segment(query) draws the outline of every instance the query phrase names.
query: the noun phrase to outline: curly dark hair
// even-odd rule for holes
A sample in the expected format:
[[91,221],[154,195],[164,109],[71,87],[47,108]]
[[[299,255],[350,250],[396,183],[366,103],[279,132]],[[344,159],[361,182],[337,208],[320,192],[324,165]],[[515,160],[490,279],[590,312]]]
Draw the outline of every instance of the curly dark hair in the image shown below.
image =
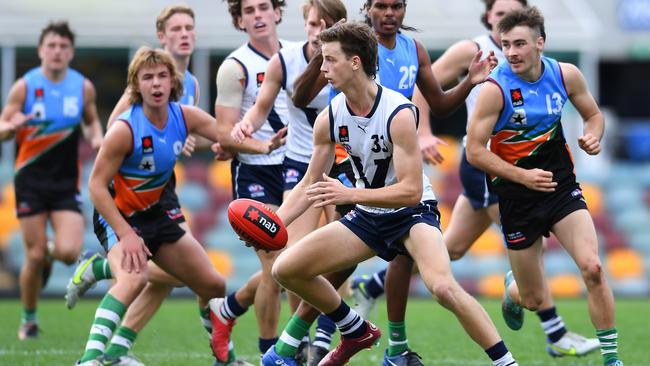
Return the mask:
[[[242,15],[242,0],[225,0],[228,5],[228,10],[231,15],[233,24],[236,29],[244,31],[238,26],[238,20]],[[274,9],[280,9],[280,13],[282,14],[282,8],[286,6],[286,0],[270,0],[271,3]],[[281,19],[277,23],[278,25],[281,21]]]
[[[373,3],[373,0],[366,0],[366,1],[360,10],[361,14],[364,15],[364,19],[366,24],[370,26],[372,29],[372,25],[371,20],[368,14],[368,10],[370,9]],[[400,27],[401,30],[419,32],[419,29],[409,26],[402,24]],[[402,0],[405,8],[407,4],[407,0]]]
[[[489,30],[492,30],[492,26],[487,22],[487,14],[493,7],[497,0],[482,0],[485,4],[485,12],[482,14],[480,19],[482,24]],[[515,0],[517,1],[523,5],[523,7],[528,7],[528,4],[527,0]]]
[[64,38],[68,38],[74,47],[75,35],[70,28],[67,21],[53,21],[48,23],[46,27],[42,29],[41,33],[39,37],[39,46],[42,45],[44,39],[47,34],[52,33],[60,36]]

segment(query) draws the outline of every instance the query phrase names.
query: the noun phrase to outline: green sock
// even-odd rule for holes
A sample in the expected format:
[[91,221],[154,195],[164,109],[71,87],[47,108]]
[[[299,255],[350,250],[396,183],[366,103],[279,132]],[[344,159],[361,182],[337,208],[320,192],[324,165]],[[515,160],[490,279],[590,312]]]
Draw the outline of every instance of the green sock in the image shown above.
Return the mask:
[[226,363],[226,365],[235,361],[236,361],[236,355],[234,350],[234,346],[233,348],[230,348],[228,354],[228,359]]
[[37,323],[36,308],[32,309],[23,308],[22,314],[21,317],[21,324],[32,323]]
[[408,341],[406,336],[405,323],[404,321],[400,322],[392,322],[388,321],[389,337],[388,357],[396,356],[402,353],[408,349]]
[[111,337],[114,330],[121,321],[122,317],[126,311],[126,306],[108,292],[102,300],[95,314],[95,318],[93,322],[88,340],[86,344],[85,352],[80,360],[81,363],[95,359],[103,354],[106,346]]
[[310,324],[302,320],[296,315],[294,315],[287,324],[275,346],[276,353],[281,356],[286,357],[295,357],[298,348],[303,337],[309,333]]
[[209,305],[202,309],[199,305],[199,313],[202,324],[204,328],[210,336],[212,333],[212,325],[210,317],[210,312]]
[[92,263],[92,270],[95,277],[97,281],[104,279],[112,279],[112,275],[108,261],[106,258],[97,257]]
[[131,348],[137,336],[137,332],[129,328],[124,326],[120,326],[117,330],[105,352],[105,354],[112,358],[116,359],[122,356],[126,355]]
[[601,345],[601,353],[603,356],[605,366],[611,361],[618,360],[617,345],[617,338],[618,336],[617,331],[614,327],[610,329],[602,330],[597,330],[596,333]]

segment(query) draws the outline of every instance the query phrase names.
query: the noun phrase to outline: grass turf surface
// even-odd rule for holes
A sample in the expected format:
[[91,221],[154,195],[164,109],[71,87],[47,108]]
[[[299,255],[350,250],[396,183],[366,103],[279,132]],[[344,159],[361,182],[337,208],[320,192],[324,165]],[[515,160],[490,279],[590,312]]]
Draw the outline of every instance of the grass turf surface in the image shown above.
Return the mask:
[[[21,342],[16,337],[21,307],[19,301],[2,299],[0,303],[0,312],[4,319],[0,328],[0,365],[72,365],[82,355],[98,299],[82,300],[73,311],[67,311],[63,300],[44,300],[40,303],[38,317],[43,330],[39,339]],[[137,338],[133,351],[146,365],[213,365],[205,332],[198,319],[198,311],[194,301],[187,299],[173,299],[166,302],[151,322]],[[482,350],[469,339],[453,316],[431,300],[423,299],[411,299],[407,315],[407,332],[410,346],[422,356],[425,365],[490,365],[489,360]],[[500,315],[500,302],[493,300],[483,300],[482,303],[497,326],[506,343],[521,365],[559,365],[564,366],[603,365],[599,351],[582,358],[553,359],[545,353],[545,338],[535,314],[527,313],[523,329],[514,333],[506,327]],[[627,366],[650,365],[650,334],[647,330],[647,316],[650,312],[650,302],[646,300],[617,300],[617,326],[619,333],[619,353]],[[258,364],[257,329],[253,311],[249,311],[238,321],[233,336],[238,356],[252,363]],[[590,323],[585,300],[558,301],[558,310],[570,330],[592,338],[594,333]],[[350,365],[380,365],[387,342],[385,303],[381,302],[371,317],[384,332],[380,346],[360,353],[351,361]],[[284,301],[279,329],[283,327],[288,317],[288,306]],[[333,339],[338,342],[338,334]]]

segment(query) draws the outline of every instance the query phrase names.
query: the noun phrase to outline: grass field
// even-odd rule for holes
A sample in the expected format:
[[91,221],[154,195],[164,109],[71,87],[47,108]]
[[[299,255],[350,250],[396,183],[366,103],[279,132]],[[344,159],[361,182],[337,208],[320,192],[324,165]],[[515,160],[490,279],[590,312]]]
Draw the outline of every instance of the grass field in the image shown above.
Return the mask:
[[[39,310],[39,319],[43,332],[38,340],[19,342],[16,337],[20,306],[18,300],[0,300],[0,313],[3,317],[0,333],[0,366],[26,365],[73,365],[75,360],[81,356],[98,299],[82,301],[72,312],[66,309],[63,300],[42,300]],[[196,304],[190,299],[168,300],[150,324],[139,336],[133,351],[147,365],[167,366],[186,365],[212,365],[206,334],[198,321]],[[426,365],[490,365],[489,361],[480,348],[472,343],[462,330],[453,316],[431,301],[422,299],[410,301],[407,316],[407,331],[411,347],[421,355]],[[544,350],[545,338],[535,315],[529,312],[522,330],[515,332],[507,329],[500,315],[499,302],[492,300],[482,302],[499,329],[503,338],[521,365],[558,365],[565,366],[602,365],[600,353],[580,358],[551,359]],[[619,350],[627,366],[650,365],[650,336],[648,318],[650,311],[650,300],[619,300],[617,304],[617,316],[620,345]],[[257,331],[254,315],[251,310],[241,318],[234,331],[234,339],[238,356],[250,362],[257,363],[259,356],[257,352]],[[586,301],[582,300],[559,301],[558,309],[571,330],[592,336],[593,332],[586,310]],[[388,337],[383,337],[380,346],[361,353],[351,361],[351,365],[380,365]],[[383,330],[386,323],[385,308],[382,302],[372,317]],[[283,306],[281,326],[285,324],[288,316],[286,302]]]

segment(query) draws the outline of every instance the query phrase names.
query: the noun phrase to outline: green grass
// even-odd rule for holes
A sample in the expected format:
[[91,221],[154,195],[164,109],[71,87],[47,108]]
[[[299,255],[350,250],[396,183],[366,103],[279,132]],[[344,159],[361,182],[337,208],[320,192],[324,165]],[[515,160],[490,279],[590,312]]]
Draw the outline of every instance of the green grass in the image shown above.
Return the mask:
[[[0,313],[4,317],[0,331],[0,365],[72,365],[82,353],[98,299],[82,301],[72,312],[66,309],[63,300],[42,300],[39,310],[39,319],[43,332],[38,340],[20,342],[15,338],[21,306],[17,300],[0,300]],[[205,332],[199,322],[195,303],[190,300],[168,300],[146,329],[139,336],[133,351],[148,365],[212,365],[211,356]],[[416,299],[410,301],[407,317],[407,330],[410,346],[422,356],[426,365],[490,365],[489,359],[477,345],[473,344],[452,315],[430,300]],[[600,353],[580,358],[551,359],[545,352],[545,338],[535,315],[528,313],[523,329],[517,332],[507,329],[500,315],[499,302],[491,300],[481,301],[495,322],[503,338],[521,365],[556,365],[567,366],[602,365]],[[618,300],[617,307],[620,353],[627,366],[650,365],[650,335],[647,330],[648,325],[647,316],[650,312],[650,303],[646,300]],[[249,311],[240,320],[235,328],[234,337],[238,354],[249,362],[257,363],[257,330],[253,312]],[[558,308],[569,329],[591,337],[594,333],[587,314],[586,301],[582,300],[559,301]],[[351,365],[380,365],[387,337],[383,337],[381,345],[369,351],[364,351],[352,360]],[[386,325],[385,307],[382,302],[372,317],[384,330]],[[281,326],[285,324],[287,317],[287,306],[284,302]]]

